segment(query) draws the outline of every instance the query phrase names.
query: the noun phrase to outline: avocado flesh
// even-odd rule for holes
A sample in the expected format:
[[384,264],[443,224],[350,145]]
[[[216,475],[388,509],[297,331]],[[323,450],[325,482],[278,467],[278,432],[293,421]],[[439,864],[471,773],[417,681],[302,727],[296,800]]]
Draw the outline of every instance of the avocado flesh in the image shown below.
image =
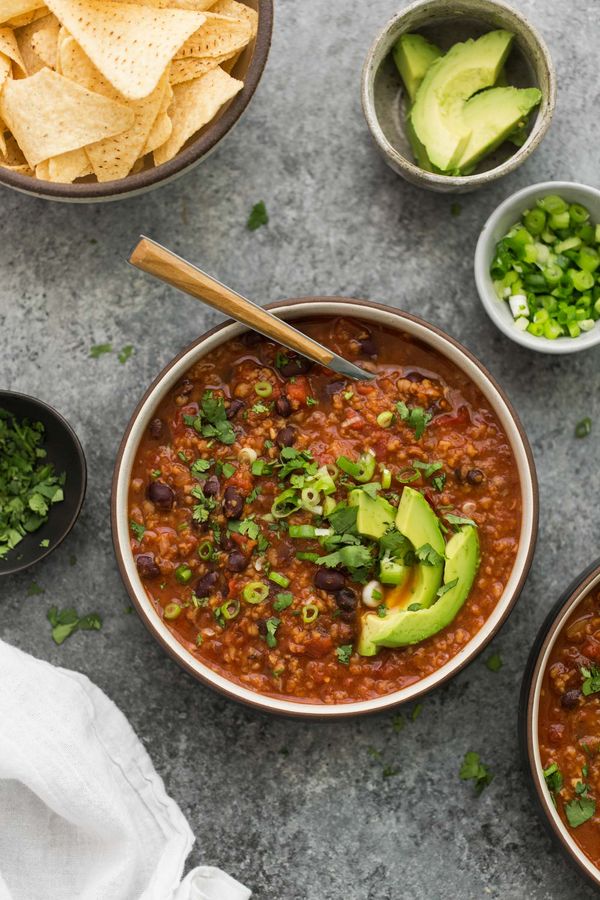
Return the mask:
[[[443,558],[445,551],[445,544],[436,515],[421,493],[409,487],[404,487],[396,518],[396,529],[407,538],[416,550],[428,544]],[[443,563],[432,565],[417,563],[415,567],[415,576],[405,600],[405,607],[418,602],[424,609],[433,603],[442,581]]]
[[395,511],[391,504],[383,497],[372,498],[363,490],[358,489],[350,492],[349,499],[349,505],[357,508],[357,529],[360,534],[376,540],[382,537],[393,524]]
[[442,51],[419,34],[402,34],[393,48],[393,55],[396,66],[403,82],[411,103],[414,101],[418,89],[430,65],[442,55]]
[[477,39],[454,45],[448,52],[430,65],[417,91],[414,104],[410,114],[413,127],[418,138],[425,147],[429,159],[433,165],[444,171],[456,169],[469,143],[471,132],[462,115],[465,102],[476,93],[495,84],[510,50],[513,34],[503,30],[488,33]]
[[520,89],[512,87],[495,87],[478,94],[467,101],[463,111],[463,118],[471,133],[468,143],[457,165],[461,170],[474,165],[484,156],[496,149],[518,127],[521,122],[541,100],[541,92],[536,88]]
[[480,559],[477,529],[471,526],[464,526],[446,545],[446,561],[444,571],[444,584],[449,584],[456,580],[456,584],[442,595],[435,604],[426,609],[413,611],[403,610],[390,610],[384,619],[372,613],[366,615],[363,619],[358,647],[359,655],[372,656],[383,646],[393,648],[416,644],[432,636],[450,624],[461,609],[469,594],[477,573]]

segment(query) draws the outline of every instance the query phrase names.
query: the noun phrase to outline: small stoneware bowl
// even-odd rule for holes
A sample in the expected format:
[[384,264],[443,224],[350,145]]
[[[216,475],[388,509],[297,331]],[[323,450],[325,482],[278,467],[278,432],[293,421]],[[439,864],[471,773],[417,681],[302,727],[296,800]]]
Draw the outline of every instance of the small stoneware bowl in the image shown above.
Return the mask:
[[103,202],[131,197],[164,185],[192,169],[205,159],[236,124],[246,109],[259,83],[268,57],[271,41],[273,22],[273,0],[240,0],[246,5],[258,11],[258,28],[255,40],[244,49],[231,71],[232,76],[244,81],[244,87],[229,103],[223,106],[214,119],[186,143],[175,157],[162,165],[149,167],[118,180],[100,183],[88,179],[72,184],[53,183],[41,180],[0,168],[0,183],[19,191],[40,198],[66,202]]
[[521,750],[525,767],[529,774],[536,810],[555,841],[567,858],[590,883],[600,889],[600,871],[585,855],[560,817],[545,783],[538,741],[538,728],[541,688],[548,661],[556,641],[564,626],[579,604],[593,591],[600,587],[600,559],[596,561],[574,581],[554,605],[540,629],[530,653],[522,684],[519,712],[519,726]]
[[[550,124],[555,106],[556,86],[554,68],[547,46],[539,34],[524,16],[498,0],[419,0],[407,7],[389,21],[374,41],[367,56],[362,75],[362,105],[368,125],[378,147],[390,167],[413,184],[438,192],[465,193],[485,185],[513,171],[527,159],[540,143]],[[529,136],[519,149],[506,142],[479,164],[474,174],[466,176],[446,176],[429,172],[419,167],[414,160],[405,126],[407,105],[401,80],[391,55],[392,48],[402,34],[417,31],[446,51],[455,43],[479,36],[494,29],[506,29],[516,36],[506,68],[507,82],[517,87],[538,87],[542,93],[541,103],[531,116]]]
[[113,479],[111,513],[114,545],[120,572],[127,590],[144,624],[172,658],[193,676],[230,697],[262,710],[306,718],[340,718],[380,711],[413,700],[447,681],[478,655],[498,631],[516,602],[527,576],[533,555],[537,531],[538,495],[534,463],[525,432],[508,400],[492,377],[466,349],[437,328],[405,312],[365,301],[340,298],[313,297],[279,302],[268,307],[280,317],[291,322],[303,318],[347,316],[375,325],[380,325],[416,339],[454,364],[480,389],[494,411],[510,442],[519,474],[522,498],[521,531],[516,559],[507,584],[492,613],[480,630],[453,658],[431,675],[394,693],[364,701],[330,705],[297,701],[255,692],[220,675],[188,651],[175,637],[164,620],[157,613],[145,590],[137,570],[131,547],[128,517],[128,497],[130,477],[140,442],[161,401],[190,368],[230,339],[243,333],[244,326],[228,321],[205,334],[184,350],[157,376],[137,406],[128,425],[117,456]]
[[[0,576],[15,573],[35,564],[55,550],[72,529],[79,515],[86,492],[87,472],[84,452],[77,436],[66,420],[53,408],[40,400],[23,394],[7,391],[0,391],[0,409],[4,409],[20,420],[26,418],[33,422],[42,422],[45,432],[42,447],[48,452],[45,461],[52,463],[57,474],[65,473],[64,500],[51,507],[47,522],[36,531],[28,535],[0,561]],[[39,546],[48,539],[48,546]]]
[[526,331],[520,331],[515,325],[508,303],[497,296],[490,273],[490,267],[498,242],[520,218],[524,210],[532,208],[538,200],[550,194],[557,194],[570,203],[578,203],[588,208],[593,221],[600,222],[600,191],[587,185],[571,182],[542,182],[515,192],[496,208],[483,227],[477,244],[474,263],[476,284],[480,299],[488,315],[494,323],[507,337],[529,349],[550,354],[567,354],[587,349],[600,343],[600,328],[598,324],[590,332],[582,332],[577,338],[563,337],[552,340],[536,336]]

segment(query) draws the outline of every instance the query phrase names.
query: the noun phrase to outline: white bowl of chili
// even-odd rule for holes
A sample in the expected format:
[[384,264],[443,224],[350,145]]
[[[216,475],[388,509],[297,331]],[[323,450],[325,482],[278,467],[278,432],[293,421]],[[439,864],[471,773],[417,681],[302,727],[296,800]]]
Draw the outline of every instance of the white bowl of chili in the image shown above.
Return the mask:
[[[375,369],[377,377],[365,387],[346,384],[327,370],[292,369],[277,347],[264,341],[248,347],[255,334],[228,321],[191,344],[159,374],[134,411],[119,450],[114,473],[111,514],[115,550],[123,581],[144,624],[170,655],[194,677],[236,700],[267,711],[309,718],[334,718],[375,712],[411,701],[447,681],[482,651],[504,622],[523,588],[534,552],[538,514],[537,481],[529,443],[513,409],[494,379],[467,350],[435,327],[407,313],[365,301],[336,298],[303,298],[270,305],[276,313]],[[442,503],[477,520],[483,558],[487,560],[456,620],[424,642],[368,656],[355,652],[362,637],[363,616],[378,614],[358,607],[356,574],[347,569],[341,585],[318,587],[314,552],[296,552],[293,539],[306,537],[302,524],[288,529],[283,538],[271,532],[284,459],[290,459],[289,427],[302,455],[325,468],[343,452],[370,453],[378,460],[383,485],[385,468],[378,455],[387,449],[402,457],[401,431],[415,459],[444,453],[445,480],[434,485],[442,467],[436,465],[417,493],[442,515]],[[399,383],[415,414],[411,423],[404,400],[398,402],[397,420],[392,426],[379,407]],[[196,471],[207,479],[199,491],[190,478],[191,448],[206,447],[213,460],[199,459]],[[262,494],[255,492],[267,455],[280,474],[262,482]],[[403,481],[390,463],[395,484],[417,484],[428,464]],[[467,432],[479,445],[477,464],[465,455]],[[434,397],[428,412],[412,402],[425,395]],[[271,378],[273,403],[265,403],[264,384]],[[492,497],[485,516],[480,498]],[[261,550],[259,531],[271,538]],[[264,582],[260,592],[253,590],[258,577]],[[336,483],[346,491],[347,474]],[[201,498],[198,520],[193,498]]]
[[[539,330],[545,323],[535,322],[535,317],[545,317],[551,324],[559,310],[560,297],[553,297],[552,292],[560,291],[564,286],[560,281],[555,289],[542,281],[539,294],[537,285],[535,297],[541,298],[540,309],[535,313],[529,309],[531,296],[523,277],[523,285],[514,296],[519,297],[524,305],[521,309],[508,305],[514,285],[507,285],[501,290],[507,294],[502,298],[496,288],[501,282],[501,272],[492,272],[499,244],[528,211],[540,209],[539,204],[551,198],[560,198],[566,204],[590,213],[588,222],[567,223],[573,232],[572,241],[565,231],[543,233],[540,240],[533,234],[535,244],[547,248],[547,253],[557,256],[553,251],[574,242],[580,242],[562,255],[565,262],[564,281],[568,278],[570,271],[580,274],[586,274],[579,264],[578,256],[587,245],[576,233],[584,225],[593,229],[592,252],[594,266],[598,257],[595,225],[600,222],[600,190],[587,185],[571,182],[550,182],[531,185],[512,194],[495,209],[484,225],[477,243],[474,262],[475,281],[481,302],[492,322],[510,339],[528,349],[551,354],[568,354],[588,349],[600,343],[600,301],[600,282],[595,269],[588,277],[593,282],[589,291],[573,291],[568,307],[572,306],[575,316],[579,315],[577,304],[588,292],[591,299],[590,304],[580,306],[582,318],[574,320],[575,328],[572,337],[568,332],[549,338],[526,329]],[[541,260],[530,265],[540,270],[539,279],[543,278],[543,272],[549,272],[549,266]],[[547,223],[553,219],[549,213],[544,213]],[[546,309],[544,302],[555,309]]]
[[554,840],[577,870],[596,887],[600,887],[600,849],[597,835],[595,754],[598,742],[590,746],[581,734],[597,735],[597,700],[594,696],[600,687],[595,668],[600,661],[600,616],[600,565],[597,559],[561,596],[541,626],[531,651],[523,680],[520,705],[520,740],[525,765],[528,770],[536,808]]

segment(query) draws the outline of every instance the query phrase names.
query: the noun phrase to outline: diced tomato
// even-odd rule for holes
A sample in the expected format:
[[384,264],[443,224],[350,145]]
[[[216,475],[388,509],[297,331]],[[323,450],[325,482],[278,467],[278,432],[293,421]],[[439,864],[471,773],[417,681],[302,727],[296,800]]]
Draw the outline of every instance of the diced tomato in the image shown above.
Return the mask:
[[241,492],[246,494],[250,493],[254,485],[254,478],[249,470],[244,468],[239,468],[226,482],[228,486],[234,486],[240,489]]
[[319,658],[325,655],[331,651],[333,646],[332,638],[328,635],[315,632],[311,637],[304,645],[306,654],[312,658]]
[[435,425],[447,428],[453,428],[467,425],[469,421],[469,413],[466,406],[462,406],[457,412],[439,416],[435,418]]
[[295,410],[302,405],[306,404],[306,400],[309,395],[310,386],[308,380],[305,376],[296,376],[295,380],[287,383],[286,388],[287,396]]
[[600,662],[600,642],[591,637],[587,638],[582,646],[582,651],[583,655],[596,662]]

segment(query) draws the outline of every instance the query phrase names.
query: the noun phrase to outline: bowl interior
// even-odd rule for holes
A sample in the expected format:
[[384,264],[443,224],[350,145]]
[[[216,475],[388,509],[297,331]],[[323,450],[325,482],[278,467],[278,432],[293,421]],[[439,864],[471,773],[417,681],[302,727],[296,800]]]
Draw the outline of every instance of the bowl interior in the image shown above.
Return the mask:
[[[81,445],[73,430],[62,416],[46,404],[32,397],[12,392],[0,392],[0,408],[7,410],[19,419],[27,418],[33,421],[40,421],[44,425],[45,433],[43,447],[47,452],[46,461],[53,463],[56,473],[65,472],[64,500],[51,507],[47,522],[36,531],[26,536],[4,559],[0,559],[0,575],[13,573],[24,569],[36,563],[55,549],[69,533],[79,514],[85,494],[86,484],[86,462]],[[40,542],[49,540],[49,547],[41,547]]]
[[273,0],[239,0],[259,13],[258,30],[255,39],[237,56],[222,65],[233,77],[244,81],[244,88],[231,100],[222,107],[210,122],[190,138],[173,159],[159,166],[155,166],[147,162],[143,169],[116,181],[98,183],[90,176],[71,184],[51,183],[0,168],[0,182],[16,189],[35,196],[70,202],[82,202],[112,200],[140,193],[169,181],[196,165],[210,153],[216,145],[236,123],[252,98],[265,66],[270,46],[273,20]]
[[119,567],[130,595],[147,627],[169,653],[188,671],[229,696],[265,710],[307,717],[342,717],[380,710],[414,699],[453,675],[482,650],[503,622],[517,597],[527,574],[533,552],[537,527],[537,491],[532,458],[527,441],[512,411],[500,391],[472,357],[451,339],[412,316],[362,301],[347,301],[337,298],[312,299],[304,301],[286,301],[274,305],[277,315],[291,321],[304,317],[346,315],[383,325],[410,334],[445,356],[465,372],[480,389],[495,411],[510,441],[519,471],[523,505],[522,527],[516,561],[504,592],[490,617],[472,641],[455,657],[435,673],[403,690],[371,700],[333,706],[284,700],[255,693],[224,678],[191,656],[172,634],[157,614],[146,594],[138,574],[130,547],[127,508],[129,478],[139,442],[153,415],[157,404],[180,379],[189,367],[222,343],[245,330],[240,324],[229,324],[215,330],[185,350],[159,375],[138,406],[126,431],[117,460],[113,484],[112,509],[113,536]]
[[561,819],[544,782],[542,762],[539,750],[538,735],[539,707],[542,682],[551,652],[565,624],[578,605],[594,590],[600,586],[600,567],[596,567],[569,595],[566,603],[562,597],[558,604],[558,610],[550,615],[549,620],[542,627],[540,635],[541,644],[529,685],[529,693],[527,705],[527,750],[534,786],[541,806],[554,833],[571,859],[584,873],[590,879],[600,886],[600,872],[581,850]]
[[518,87],[539,87],[543,96],[541,104],[532,114],[529,121],[529,137],[523,147],[519,149],[509,142],[505,142],[491,154],[479,163],[473,175],[451,179],[466,184],[478,176],[497,168],[523,151],[531,141],[531,136],[539,129],[551,102],[553,89],[543,47],[529,23],[511,9],[487,0],[428,0],[421,4],[416,4],[392,20],[378,39],[372,51],[372,59],[368,65],[369,77],[368,93],[379,133],[375,132],[376,139],[383,142],[387,152],[398,157],[421,173],[424,178],[449,180],[449,176],[436,176],[416,167],[406,130],[405,119],[408,108],[408,100],[391,54],[393,46],[403,33],[417,31],[446,51],[457,42],[479,37],[490,30],[504,28],[516,34],[513,46],[505,68],[508,84]]
[[536,337],[526,332],[520,332],[514,325],[514,321],[507,302],[497,297],[489,270],[494,255],[496,244],[519,219],[525,209],[531,208],[540,199],[551,193],[559,195],[569,202],[579,203],[589,208],[593,221],[600,222],[600,191],[586,185],[569,182],[546,182],[530,186],[512,195],[497,208],[485,224],[478,241],[475,258],[475,275],[480,298],[490,318],[508,337],[521,344],[537,351],[557,354],[577,352],[600,342],[600,329],[597,325],[591,332],[584,332],[576,338],[561,337],[553,341]]

